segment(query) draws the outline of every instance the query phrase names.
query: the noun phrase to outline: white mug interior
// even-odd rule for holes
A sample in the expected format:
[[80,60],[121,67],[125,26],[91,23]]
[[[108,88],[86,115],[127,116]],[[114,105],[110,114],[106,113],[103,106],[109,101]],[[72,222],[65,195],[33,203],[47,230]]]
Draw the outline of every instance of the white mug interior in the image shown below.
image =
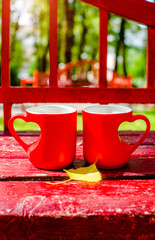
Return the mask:
[[110,104],[108,105],[100,105],[88,106],[83,109],[84,112],[95,114],[117,114],[128,113],[132,111],[132,109],[128,107],[122,106],[110,105]]
[[43,105],[45,106],[40,106],[28,108],[26,111],[29,113],[34,114],[67,114],[77,112],[75,111],[77,110],[72,107],[61,105]]

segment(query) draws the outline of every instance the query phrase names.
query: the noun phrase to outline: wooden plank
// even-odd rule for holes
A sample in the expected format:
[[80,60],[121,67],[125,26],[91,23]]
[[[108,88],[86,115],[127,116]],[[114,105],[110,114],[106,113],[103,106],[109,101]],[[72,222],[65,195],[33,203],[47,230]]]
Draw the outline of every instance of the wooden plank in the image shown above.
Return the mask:
[[[23,149],[18,145],[16,145],[12,144],[8,146],[4,143],[4,144],[0,146],[1,156],[3,156],[5,158],[21,158],[19,159],[27,158],[27,155]],[[141,145],[133,152],[132,156],[137,157],[137,158],[140,157],[154,157],[155,155],[155,147],[153,144],[152,146],[148,145]],[[82,142],[79,147],[78,145],[77,148],[77,158],[82,158]],[[28,142],[27,140],[26,142]]]
[[11,108],[13,106],[9,103],[5,103],[3,104],[4,118],[4,129],[7,130],[8,130],[8,122],[11,117]]
[[[19,145],[15,145],[13,144],[8,146],[5,144],[4,144],[0,146],[0,150],[3,157],[6,158],[18,158],[22,159],[23,158],[27,158],[27,154],[25,152]],[[137,157],[137,158],[142,156],[144,157],[148,157],[150,156],[155,157],[155,147],[153,144],[152,146],[148,145],[141,145],[133,152],[132,156]],[[82,143],[81,145],[77,147],[77,149],[78,155],[75,157],[80,158],[82,158]]]
[[[2,182],[0,185],[0,199],[0,235],[1,239],[58,239],[103,239],[103,235],[105,239],[141,239],[154,239],[155,235],[154,224],[155,220],[154,213],[155,179],[148,181],[106,181],[96,184],[75,183],[75,182],[52,186],[48,185],[44,182]],[[57,231],[54,229],[60,229]]]
[[[54,180],[59,181],[67,179],[67,175],[62,171],[47,171],[38,169],[33,166],[29,161],[26,153],[19,145],[12,136],[0,136],[0,180],[26,180],[30,179],[37,180]],[[114,170],[99,170],[102,174],[103,179],[146,179],[155,177],[155,140],[155,133],[153,132],[149,138],[147,144],[150,142],[150,145],[140,145],[137,149],[132,155],[130,160],[126,166],[120,169]],[[80,167],[87,166],[87,164],[83,158],[83,153],[82,136],[78,136],[77,141],[76,158],[73,163],[69,168],[73,167],[75,168]],[[129,134],[124,136],[122,135],[126,133],[121,133],[122,138],[125,137],[124,140],[131,144],[137,141],[139,137],[138,133],[131,138],[132,134],[131,132],[125,132]],[[39,136],[26,136],[26,135],[21,138],[29,144],[37,140]]]
[[[119,136],[125,141],[130,144],[134,144],[140,137],[144,132],[142,131],[119,131]],[[22,137],[24,141],[25,141],[30,144],[32,142],[36,141],[41,132],[37,131],[25,131],[21,132],[17,131],[18,135]],[[0,142],[1,144],[5,144],[6,146],[10,146],[11,144],[15,145],[19,145],[17,141],[7,132],[0,132]],[[148,136],[143,142],[142,145],[155,145],[155,131],[151,131]],[[77,134],[77,143],[78,145],[82,144],[83,139],[82,138],[82,131],[78,131]]]
[[[133,144],[138,141],[143,132],[141,131],[137,132],[133,131],[121,131],[120,133],[119,131],[119,136],[125,141],[130,144]],[[19,136],[21,136],[22,139],[29,144],[32,143],[37,140],[39,136],[39,132],[31,131],[26,131],[24,132],[17,132]],[[10,147],[13,145],[14,146],[19,146],[18,142],[11,136],[5,135],[1,132],[0,137],[0,141],[2,147],[4,145]],[[143,146],[145,149],[145,145],[150,145],[147,147],[154,147],[155,143],[155,131],[151,131],[149,135],[143,142],[141,146]],[[82,136],[82,132],[79,132],[77,136],[77,144],[78,146],[82,145],[83,141]]]
[[102,181],[96,184],[88,183],[76,182],[64,183],[60,185],[49,185],[44,182],[1,182],[0,187],[0,192],[4,194],[0,194],[0,214],[7,216],[26,216],[30,217],[35,216],[48,216],[53,217],[60,216],[76,217],[81,216],[85,217],[90,215],[95,216],[106,216],[125,215],[150,215],[155,213],[154,205],[155,189],[155,180],[136,180],[130,181],[126,180],[122,181],[113,180],[111,181]]
[[100,66],[99,71],[99,86],[102,87],[107,87],[107,43],[108,25],[108,12],[103,9],[100,9],[100,27],[99,44],[99,62]]
[[[31,164],[27,157],[23,158],[18,157],[8,158],[4,156],[0,158],[0,181],[29,181],[27,180],[34,181],[63,181],[68,179],[67,175],[63,170],[55,171],[49,171],[38,169]],[[155,179],[155,157],[148,157],[144,156],[135,157],[133,156],[130,160],[127,165],[120,169],[114,170],[103,170],[99,169],[103,180],[128,180],[139,179],[143,180],[150,179]],[[72,164],[67,168],[74,168],[88,166],[83,158],[76,158]]]
[[1,75],[1,84],[2,88],[8,88],[10,84],[10,0],[6,1],[2,1],[2,46],[1,48],[2,52]]
[[[40,131],[17,131],[18,135],[23,136],[32,136],[30,137],[35,136],[39,136],[40,135]],[[8,137],[12,135],[8,132],[10,131],[0,131],[0,136],[3,136],[5,140],[5,137]]]
[[[120,137],[125,141],[130,144],[133,144],[138,141],[143,132],[141,130],[138,134],[138,132],[135,133],[134,131],[121,131],[119,134]],[[28,144],[32,143],[37,140],[39,136],[39,132],[33,132],[35,133],[28,131],[30,132],[24,131],[26,132],[17,132],[20,137]],[[15,146],[19,146],[18,142],[11,136],[5,135],[7,136],[1,135],[0,136],[0,141],[1,145],[0,147],[5,146],[12,147],[12,145]],[[155,131],[151,131],[149,135],[143,142],[140,146],[143,146],[143,148],[148,147],[154,147],[155,143]],[[79,146],[83,144],[82,134],[81,136],[80,133],[77,137],[77,145]],[[29,134],[33,133],[32,134],[32,135]]]
[[[127,136],[121,136],[121,138],[125,141],[130,144],[133,144],[139,140],[140,136],[139,135],[137,136],[129,136],[131,137]],[[153,138],[146,138],[142,144],[143,145],[148,145],[146,146],[155,145],[155,137],[151,137]]]
[[155,4],[153,3],[142,0],[125,0],[127,1],[121,0],[79,0],[81,1],[92,5],[99,8],[102,8],[115,14],[144,24],[147,25],[155,27]]
[[94,216],[82,217],[65,217],[61,218],[58,216],[55,218],[51,218],[50,216],[42,217],[32,217],[2,216],[0,223],[0,238],[12,240],[19,239],[25,240],[30,239],[39,239],[50,240],[48,239],[56,240],[60,239],[78,240],[83,239],[87,240],[94,239],[92,240],[115,239],[145,239],[154,240],[155,236],[154,229],[154,216],[147,215],[143,216],[127,216],[118,215],[116,216],[102,216],[98,217]]
[[[10,0],[6,1],[2,1],[2,48],[1,46],[2,51],[2,55],[1,72],[1,84],[2,88],[8,89],[10,85]],[[4,116],[4,129],[7,130],[8,130],[8,121],[11,116],[11,104],[9,103],[5,103],[3,104]]]
[[12,103],[39,102],[77,102],[82,103],[80,102],[103,103],[123,103],[121,102],[128,103],[155,103],[155,89],[150,88],[150,89],[139,88],[137,89],[116,89],[108,88],[104,89],[100,88],[58,88],[50,89],[52,88],[28,88],[12,87],[7,90],[0,88],[0,102],[4,103],[8,102]]
[[58,1],[56,0],[50,0],[50,73],[49,86],[52,87],[57,87],[57,50],[58,52],[57,47],[57,7]]
[[149,27],[148,30],[148,40],[147,45],[148,43],[147,48],[147,87],[155,87],[155,66],[154,68],[155,64],[155,28],[153,28]]
[[[122,136],[138,136],[142,134],[144,132],[142,131],[119,131],[119,134]],[[149,135],[147,136],[150,138],[152,138],[153,137],[154,139],[155,135],[155,131],[150,131]]]
[[[119,131],[119,135],[122,136],[127,136],[128,138],[133,137],[134,137],[140,136],[143,132],[144,131]],[[18,135],[23,136],[28,136],[30,137],[35,136],[39,136],[40,132],[41,131],[17,131]],[[145,141],[145,144],[147,139],[150,143],[151,140],[151,143],[153,138],[153,142],[154,144],[155,135],[155,131],[150,131],[149,135],[148,136],[144,141],[143,144]],[[12,135],[7,131],[0,131],[0,136],[7,137]],[[78,137],[82,137],[82,131],[77,131],[77,135]]]
[[[78,182],[71,182],[52,185],[48,185],[45,181],[57,181],[67,179],[66,173],[59,171],[47,171],[35,168],[28,160],[26,155],[13,138],[1,133],[0,142],[0,175],[1,179],[0,190],[0,239],[45,239],[63,239],[61,238],[72,239],[103,239],[103,237],[107,239],[153,239],[155,238],[155,231],[154,227],[155,219],[154,215],[155,213],[154,203],[155,195],[155,182],[154,178],[155,172],[155,153],[154,142],[155,132],[151,132],[148,140],[151,145],[141,145],[135,152],[127,165],[123,168],[111,171],[105,170],[100,170],[102,174],[103,180],[97,184]],[[82,157],[82,137],[80,132],[77,139],[77,156],[80,159],[75,159],[73,166],[78,167],[86,164]],[[139,137],[140,132],[120,132],[121,137],[125,137],[128,141],[132,142]],[[38,138],[37,133],[35,131],[32,136],[27,136],[25,132],[23,138],[30,143]],[[6,150],[10,153],[10,157],[6,158],[5,154]],[[59,232],[54,230],[59,228]],[[21,157],[25,154],[24,158]]]

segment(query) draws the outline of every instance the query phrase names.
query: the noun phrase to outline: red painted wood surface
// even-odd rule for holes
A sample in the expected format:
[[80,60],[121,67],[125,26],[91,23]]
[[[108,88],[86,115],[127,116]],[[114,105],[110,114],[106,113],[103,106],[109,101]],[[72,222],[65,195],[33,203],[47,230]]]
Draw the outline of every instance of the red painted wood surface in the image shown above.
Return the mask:
[[52,186],[48,185],[44,182],[2,182],[0,186],[0,191],[4,193],[0,197],[0,229],[1,239],[89,239],[154,239],[155,235],[154,224],[155,220],[154,215],[155,180],[149,180],[139,181],[105,181],[95,184],[77,183],[75,182]]
[[99,75],[99,86],[102,87],[106,87],[107,85],[107,43],[108,25],[108,12],[103,9],[100,9],[100,29],[99,48],[100,52],[99,53],[99,60],[100,64]]
[[12,118],[11,117],[11,103],[6,102],[6,103],[3,104],[4,118],[4,129],[7,130],[8,130],[8,119]]
[[124,102],[133,103],[137,102],[138,103],[155,103],[155,89],[151,88],[145,89],[141,88],[135,89],[123,89],[117,88],[119,89],[108,88],[104,89],[100,88],[91,88],[87,87],[83,88],[47,88],[49,87],[41,88],[27,88],[13,87],[8,89],[4,89],[0,88],[0,101],[5,103],[9,101],[10,103],[39,102],[76,102],[83,103],[81,102],[102,103],[120,103]]
[[50,0],[50,73],[49,86],[52,87],[57,87],[57,10],[58,0]]
[[[56,183],[68,179],[66,173],[61,170],[57,171],[48,171],[35,168],[29,161],[26,154],[13,137],[1,132],[0,135],[0,224],[0,239],[103,239],[155,239],[155,230],[154,226],[155,220],[155,205],[154,201],[155,197],[155,132],[151,132],[140,147],[133,153],[130,160],[126,166],[120,169],[114,170],[100,170],[103,180],[96,184],[73,181],[56,185],[48,185],[45,181],[53,181]],[[76,158],[70,167],[78,167],[87,165],[83,158],[82,149],[82,132],[77,134],[77,145]],[[120,137],[130,144],[134,144],[140,136],[142,132],[119,132]],[[39,137],[39,132],[19,133],[19,134],[28,144],[34,141]]]
[[[4,143],[4,147],[0,147],[1,161],[0,159],[1,164],[0,171],[0,180],[17,180],[18,178],[28,180],[26,179],[42,180],[46,177],[46,180],[51,180],[56,181],[61,180],[68,179],[66,173],[59,171],[50,171],[48,172],[44,170],[40,170],[34,167],[29,161],[26,154],[17,146],[13,145],[7,151],[3,149],[8,148]],[[154,147],[150,148],[146,147],[141,147],[132,155],[130,160],[126,166],[122,169],[110,171],[111,170],[100,170],[102,175],[102,179],[119,179],[117,180],[124,179],[147,179],[151,178],[151,179],[155,177],[155,156],[154,151],[155,153]],[[77,147],[77,151],[76,158],[74,162],[69,168],[76,167],[82,167],[87,165],[85,161],[82,156],[82,145],[81,147]],[[14,169],[16,165],[16,170]],[[4,152],[6,153],[1,153]]]
[[4,88],[8,88],[10,84],[10,0],[6,1],[3,0],[2,3],[2,44],[1,48],[2,52],[1,59],[1,86]]
[[[0,136],[0,159],[1,163],[0,168],[0,180],[17,180],[18,178],[23,179],[29,179],[42,180],[46,178],[46,180],[62,180],[67,179],[66,173],[62,171],[47,171],[38,169],[33,166],[29,161],[25,152],[14,139],[10,136]],[[149,136],[143,143],[132,155],[130,160],[126,166],[118,170],[101,170],[102,178],[105,179],[136,179],[155,178],[155,132],[151,132]],[[81,167],[87,165],[83,157],[83,155],[82,148],[83,150],[82,135],[77,136],[77,141],[76,158],[71,167]],[[141,133],[138,132],[134,134],[130,132],[121,132],[120,135],[122,139],[132,145],[140,138]],[[29,144],[37,140],[38,136],[27,136],[25,132],[25,136],[22,136],[22,139]],[[16,167],[16,171],[14,171],[15,165]]]
[[81,1],[92,5],[96,7],[104,9],[113,13],[132,20],[135,21],[154,27],[155,25],[155,16],[154,11],[155,13],[155,4],[144,0],[125,0],[127,1],[119,0],[79,0]]
[[[0,175],[7,177],[16,177],[20,176],[27,177],[32,177],[34,173],[38,176],[48,176],[52,176],[52,174],[55,176],[67,176],[65,172],[59,171],[47,171],[36,168],[29,162],[26,152],[25,152],[12,136],[1,134],[0,139],[0,160],[2,164],[0,166]],[[148,138],[146,138],[142,145],[137,148],[135,152],[132,153],[131,158],[126,167],[120,169],[114,170],[103,170],[100,172],[104,175],[103,177],[109,176],[109,175],[114,173],[118,175],[126,176],[131,174],[131,176],[143,176],[148,178],[151,173],[152,177],[155,173],[155,132],[151,132]],[[84,166],[87,164],[83,158],[83,154],[82,150],[83,146],[82,136],[80,132],[77,138],[77,143],[76,158],[73,164],[74,167]],[[123,140],[132,145],[139,139],[142,133],[140,132],[128,132],[120,132],[120,136]],[[38,133],[34,133],[30,132],[28,136],[26,132],[19,134],[26,143],[29,144],[37,140],[39,136]],[[16,172],[14,172],[14,168],[16,165]],[[26,170],[21,171],[22,167]]]
[[[26,240],[29,239],[43,239],[47,240],[52,239],[56,240],[59,239],[74,239],[78,240],[85,239],[92,239],[96,240],[101,239],[141,239],[154,240],[154,216],[144,216],[146,217],[138,216],[135,217],[131,216],[128,219],[121,215],[116,218],[116,216],[111,216],[99,217],[89,216],[86,218],[78,217],[74,218],[70,217],[58,218],[50,218],[49,216],[41,217],[38,222],[37,217],[18,217],[14,216],[8,217],[3,218],[3,220],[0,224],[1,232],[1,239],[11,239],[9,240],[18,239]],[[149,227],[146,229],[146,222]],[[130,228],[131,233],[127,232]]]
[[60,185],[49,185],[43,181],[27,181],[1,182],[0,187],[1,196],[0,197],[0,211],[1,215],[10,216],[25,216],[32,217],[32,216],[69,217],[106,216],[121,215],[154,215],[154,209],[155,185],[155,180],[132,180],[134,181],[122,180],[119,181],[115,180],[109,181],[105,180],[95,184],[89,183],[76,182],[64,183]]
[[[10,4],[10,0],[6,1],[2,1],[2,37],[1,56],[1,86],[2,88],[7,90],[9,88],[10,82],[10,10],[9,8]],[[11,116],[11,105],[8,101],[7,103],[5,103],[3,107],[4,111],[4,127],[7,131],[8,127],[8,120]]]
[[[101,170],[103,180],[96,184],[89,184],[78,182],[70,182],[57,185],[49,185],[44,181],[58,181],[67,179],[66,173],[59,171],[47,171],[38,169],[32,166],[25,153],[15,141],[12,137],[1,134],[0,139],[0,194],[0,239],[102,239],[155,239],[155,233],[154,225],[155,221],[155,207],[154,203],[155,195],[155,182],[154,178],[155,172],[155,150],[154,143],[155,134],[152,132],[142,145],[133,153],[129,162],[124,168],[117,170],[109,171]],[[155,103],[155,91],[153,78],[154,70],[152,66],[154,62],[153,51],[148,54],[148,89],[103,89],[99,88],[57,89],[57,1],[50,0],[50,67],[51,75],[49,88],[29,89],[9,87],[10,70],[9,65],[10,48],[9,44],[10,40],[10,1],[2,0],[2,86],[0,89],[0,102],[4,103],[5,123],[5,128],[7,128],[7,122],[10,117],[12,103],[33,102],[98,102],[102,103],[115,102],[142,103]],[[82,0],[100,8],[101,14],[105,21],[101,22],[101,26],[106,25],[106,19],[107,15],[106,11],[110,11],[118,15],[140,22],[149,26],[149,46],[153,46],[155,19],[155,4],[140,0],[128,0],[124,2],[123,0]],[[82,156],[82,137],[78,135],[76,159],[71,167],[85,166],[86,164]],[[132,144],[138,139],[139,133],[121,133],[121,137]],[[38,137],[30,133],[30,137],[23,133],[23,138],[29,142],[33,141]],[[100,51],[100,58],[105,65],[105,53],[102,48]],[[104,29],[104,33],[100,35],[100,39],[106,41]],[[101,70],[100,76],[105,75],[105,70]],[[100,78],[100,87],[102,84],[102,78]],[[103,84],[105,87],[105,78],[103,78]]]

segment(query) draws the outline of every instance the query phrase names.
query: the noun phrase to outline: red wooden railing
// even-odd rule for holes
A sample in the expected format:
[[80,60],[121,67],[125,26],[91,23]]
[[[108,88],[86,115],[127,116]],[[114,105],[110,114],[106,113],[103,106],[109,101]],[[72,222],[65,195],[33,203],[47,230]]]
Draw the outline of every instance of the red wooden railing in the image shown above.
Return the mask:
[[[100,55],[99,60],[100,64],[99,83],[99,88],[58,88],[57,79],[57,12],[58,0],[50,0],[50,68],[50,73],[49,86],[45,88],[37,88],[11,87],[10,84],[10,0],[2,0],[2,65],[1,78],[0,97],[0,101],[4,106],[4,125],[7,130],[8,119],[11,117],[11,106],[13,103],[40,102],[87,102],[110,103],[108,102],[117,103],[123,102],[132,103],[155,103],[155,4],[141,0],[86,0],[81,0],[98,8],[100,11],[100,39],[99,37],[100,45],[99,53]],[[106,71],[107,63],[107,38],[108,16],[108,12],[111,12],[120,16],[139,22],[148,26],[148,36],[147,59],[147,88],[129,89],[115,89],[107,87]]]

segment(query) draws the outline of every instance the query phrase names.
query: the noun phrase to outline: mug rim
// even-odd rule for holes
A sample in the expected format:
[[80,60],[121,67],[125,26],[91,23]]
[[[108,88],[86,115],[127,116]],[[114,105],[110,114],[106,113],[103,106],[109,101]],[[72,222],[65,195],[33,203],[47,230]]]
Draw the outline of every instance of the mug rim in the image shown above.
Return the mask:
[[[52,104],[54,105],[45,105],[33,107],[31,107],[27,109],[26,110],[27,113],[39,115],[62,115],[69,114],[77,112],[75,108],[69,106],[61,105],[56,105]],[[60,111],[55,112],[57,111],[49,112],[50,111],[45,111],[46,108],[56,108],[63,111],[58,112]],[[37,109],[41,109],[40,112],[38,111],[37,110]],[[41,110],[43,110],[44,108],[44,111],[41,112]]]
[[[104,105],[97,104],[95,105],[87,106],[83,108],[83,111],[90,114],[105,115],[123,114],[132,112],[132,109],[128,107],[119,105],[120,106],[112,104]],[[115,113],[115,111],[113,112],[106,112],[100,111],[102,112],[96,111],[95,110],[96,108],[100,109],[99,108],[103,110],[105,108],[107,108],[107,110],[111,108],[111,109],[113,108],[114,110],[114,107],[117,111]],[[119,108],[120,109],[122,110],[120,111],[118,111]],[[93,110],[90,110],[91,109]]]

